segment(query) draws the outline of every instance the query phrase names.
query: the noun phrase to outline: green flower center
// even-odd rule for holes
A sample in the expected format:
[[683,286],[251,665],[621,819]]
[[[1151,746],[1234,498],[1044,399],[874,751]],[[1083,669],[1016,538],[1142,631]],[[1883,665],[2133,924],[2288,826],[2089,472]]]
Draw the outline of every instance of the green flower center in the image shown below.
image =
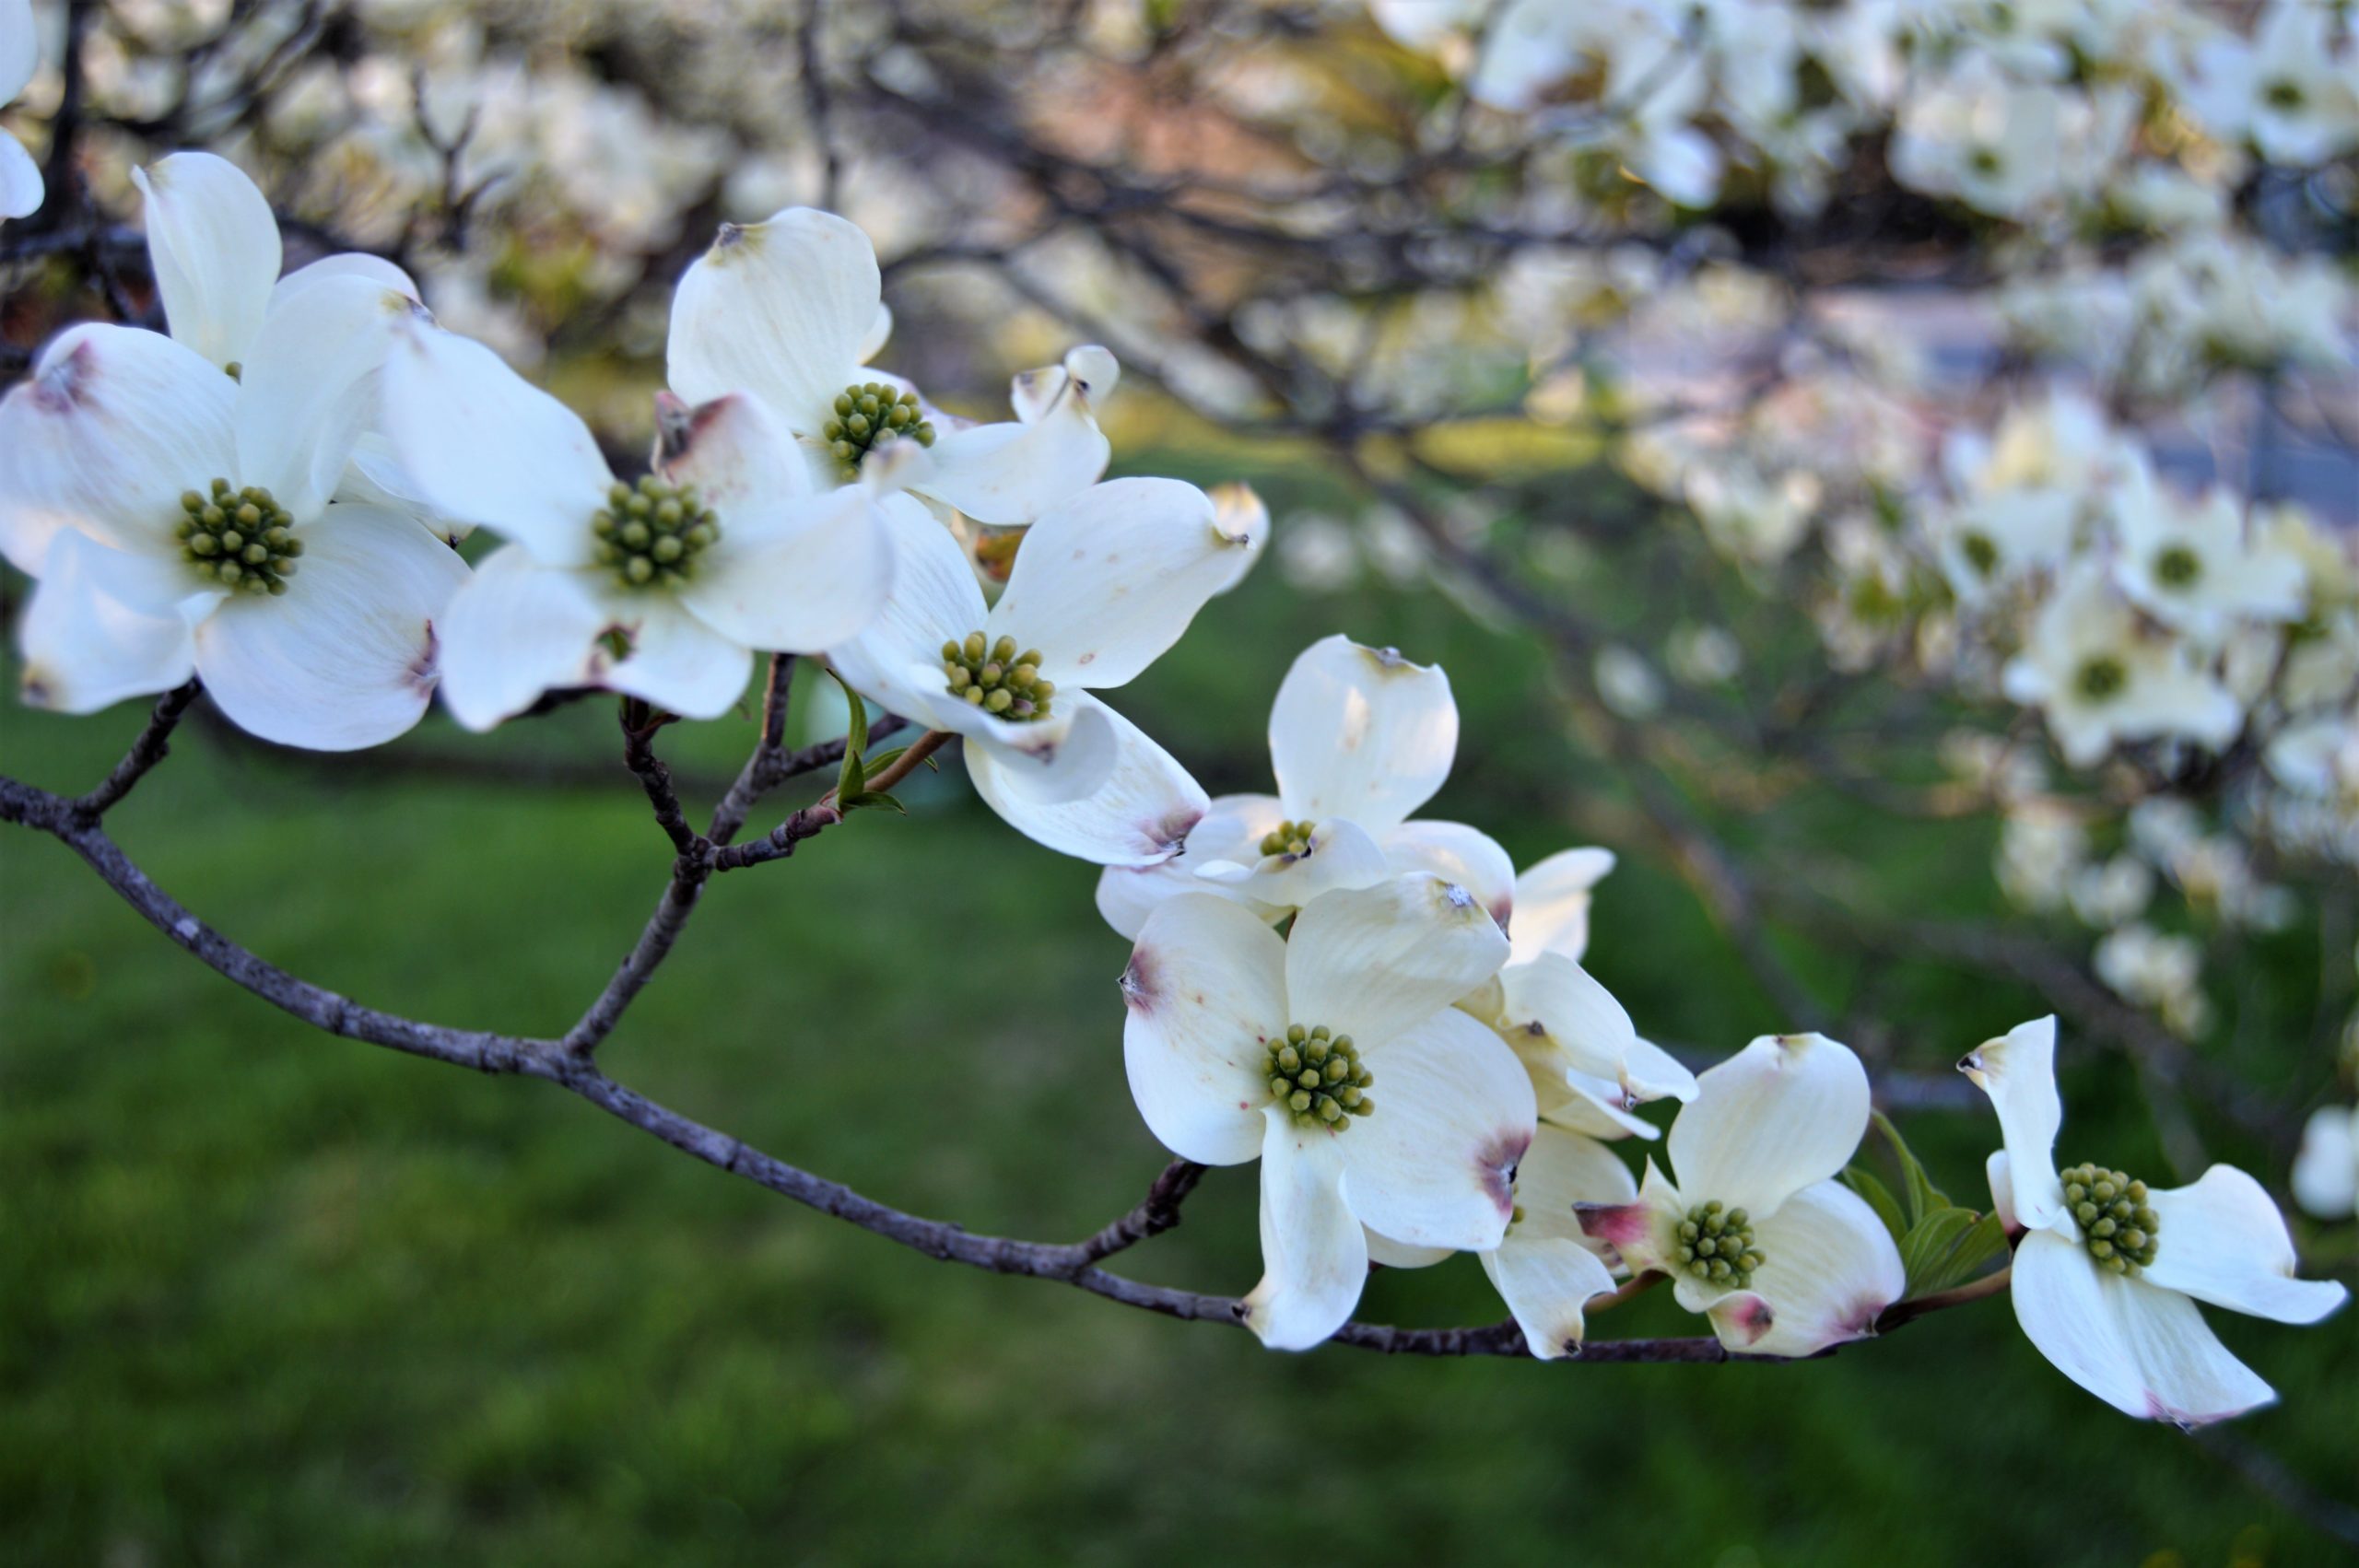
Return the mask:
[[960,641],[945,641],[940,649],[949,693],[1002,719],[1022,723],[1049,718],[1056,685],[1038,673],[1043,655],[1037,649],[1019,650],[1015,639],[1004,635],[990,644],[982,631],[975,631]]
[[268,595],[284,595],[304,545],[292,532],[292,519],[265,488],[255,486],[234,491],[226,478],[212,479],[209,495],[190,489],[180,497],[183,516],[175,530],[186,559],[200,578],[233,591]]
[[2283,111],[2289,111],[2300,108],[2306,100],[2306,94],[2298,83],[2289,78],[2278,78],[2269,83],[2264,91],[2264,99],[2271,107]]
[[1997,175],[2004,167],[2003,159],[1996,150],[1987,146],[1976,148],[1967,158],[1968,167],[1976,173],[1987,178]]
[[1274,828],[1263,836],[1259,844],[1259,851],[1263,856],[1284,856],[1297,860],[1309,855],[1311,851],[1315,822],[1305,820],[1299,822],[1283,821]]
[[1999,564],[2000,553],[1994,541],[1988,535],[1978,531],[1966,533],[1960,541],[1960,550],[1966,562],[1978,577],[1987,579],[1992,575]]
[[675,486],[648,474],[634,486],[617,482],[609,488],[607,508],[598,510],[591,520],[596,562],[611,569],[617,582],[626,588],[676,587],[692,577],[695,559],[718,541],[722,533],[716,513],[702,504],[694,485]]
[[1367,1092],[1374,1078],[1348,1036],[1332,1034],[1328,1027],[1294,1024],[1269,1045],[1265,1071],[1271,1097],[1289,1109],[1297,1127],[1329,1127],[1340,1131],[1349,1126],[1350,1117],[1372,1116],[1376,1104]]
[[1749,1288],[1754,1273],[1763,1266],[1765,1259],[1755,1243],[1748,1211],[1741,1208],[1729,1209],[1717,1199],[1690,1208],[1679,1226],[1675,1256],[1682,1270],[1697,1280],[1735,1289]]
[[2203,563],[2194,550],[2183,545],[2173,545],[2160,552],[2154,558],[2154,569],[2156,579],[2164,584],[2175,588],[2186,588],[2202,576]]
[[2160,1215],[2151,1207],[2148,1185],[2117,1170],[2083,1164],[2060,1173],[2067,1206],[2081,1229],[2085,1246],[2100,1266],[2123,1276],[2152,1265],[2156,1256]]
[[819,432],[848,475],[853,474],[871,451],[898,439],[913,439],[922,447],[932,447],[937,436],[934,427],[922,415],[916,392],[901,391],[881,381],[850,385],[833,400],[833,416],[825,423]]
[[2082,696],[2093,701],[2104,701],[2117,695],[2127,684],[2128,671],[2119,660],[2109,655],[2101,655],[2086,661],[2078,671],[2075,684]]

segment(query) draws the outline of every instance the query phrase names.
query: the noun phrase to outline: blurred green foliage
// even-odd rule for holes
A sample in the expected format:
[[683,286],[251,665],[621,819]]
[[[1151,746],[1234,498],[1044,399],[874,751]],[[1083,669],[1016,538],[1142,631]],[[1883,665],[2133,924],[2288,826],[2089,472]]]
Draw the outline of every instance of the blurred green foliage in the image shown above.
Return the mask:
[[[1804,1366],[1616,1367],[1271,1355],[1243,1334],[1136,1315],[1061,1287],[946,1268],[728,1179],[541,1083],[485,1080],[308,1031],[177,954],[54,843],[10,829],[0,844],[0,1557],[13,1563],[663,1564],[1637,1561],[1707,1564],[2327,1563],[2336,1550],[2192,1437],[2115,1416],[2045,1365],[1993,1301]],[[912,814],[864,813],[776,866],[721,879],[672,961],[604,1052],[610,1071],[689,1113],[893,1202],[992,1232],[1075,1237],[1134,1202],[1163,1161],[1129,1102],[1115,982],[1126,949],[1093,912],[1093,870],[1035,849],[975,803],[959,779],[919,778],[902,790]],[[574,790],[315,769],[193,731],[114,821],[120,837],[176,896],[276,963],[366,1000],[439,1021],[548,1035],[573,1018],[637,933],[669,858],[630,778]],[[1432,813],[1483,825],[1525,861],[1574,841],[1619,787],[1553,720],[1540,647],[1482,630],[1440,597],[1370,589],[1305,598],[1263,569],[1119,703],[1218,790],[1267,787],[1262,719],[1293,652],[1334,628],[1449,665],[1467,720],[1458,771]],[[1781,1025],[1674,876],[1631,853],[1601,893],[1591,965],[1656,1036],[1724,1051]],[[2288,1398],[2235,1431],[2318,1491],[2348,1496],[2358,1336],[2214,1315],[2224,1336]],[[1992,913],[1986,836],[1956,825],[1877,826],[1839,802],[1802,799],[1774,827],[1872,862],[1895,905]],[[2032,998],[1935,966],[1883,966],[1872,978],[1905,1067],[1927,1071],[2039,1009]],[[1121,1260],[1145,1278],[1238,1293],[1258,1274],[1250,1170],[1213,1174],[1177,1230]],[[2067,1036],[2070,1153],[2164,1170],[2124,1064]],[[80,789],[118,755],[139,714],[59,720],[9,706],[0,717],[0,771]],[[1491,1322],[1502,1310],[1471,1259],[1374,1279],[1361,1316],[1414,1323]],[[616,748],[603,701],[475,739],[436,719],[401,749],[604,758]],[[1908,1117],[1908,1136],[1956,1200],[1978,1207],[1995,1123],[1979,1110]],[[752,713],[664,734],[683,773],[727,774],[753,738]],[[2297,932],[2258,990],[2297,1017],[2317,961]],[[1604,1335],[1697,1330],[1660,1293],[1597,1322]],[[1836,1000],[1869,969],[1856,955],[1793,950]],[[2297,1054],[2248,1064],[2272,1089],[2298,1093]],[[1264,488],[1282,511],[1302,488],[1280,473]]]

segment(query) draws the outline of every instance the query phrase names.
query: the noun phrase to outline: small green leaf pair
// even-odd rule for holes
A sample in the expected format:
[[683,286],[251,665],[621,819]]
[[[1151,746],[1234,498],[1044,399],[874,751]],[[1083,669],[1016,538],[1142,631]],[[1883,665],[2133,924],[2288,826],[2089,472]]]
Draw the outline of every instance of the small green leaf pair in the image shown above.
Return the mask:
[[1894,1124],[1880,1112],[1872,1119],[1895,1154],[1907,1197],[1906,1210],[1884,1181],[1865,1166],[1855,1163],[1843,1171],[1841,1179],[1872,1207],[1894,1236],[1906,1270],[1905,1299],[1914,1299],[1955,1288],[1978,1275],[1986,1263],[2007,1250],[2004,1228],[1996,1213],[1983,1214],[1952,1203],[1931,1180]]
[[865,783],[871,775],[887,769],[908,748],[899,746],[863,760],[870,734],[863,698],[851,689],[831,667],[826,672],[843,690],[849,705],[849,719],[844,753],[835,794],[838,812],[846,815],[858,809],[888,808],[906,815],[906,809],[890,792],[868,790]]

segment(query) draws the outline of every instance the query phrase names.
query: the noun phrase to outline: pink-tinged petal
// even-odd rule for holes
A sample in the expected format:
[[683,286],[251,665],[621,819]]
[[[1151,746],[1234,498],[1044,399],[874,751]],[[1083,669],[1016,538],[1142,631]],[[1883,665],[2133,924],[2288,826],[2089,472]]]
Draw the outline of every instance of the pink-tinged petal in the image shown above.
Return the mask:
[[1411,873],[1363,888],[1327,892],[1300,910],[1286,944],[1287,988],[1296,1023],[1352,1036],[1365,1053],[1439,1012],[1496,973],[1508,945],[1496,925],[1465,891],[1425,873]]
[[791,208],[758,225],[723,225],[712,246],[684,275],[675,296],[670,326],[667,380],[681,396],[700,404],[738,391],[766,400],[798,435],[816,435],[832,414],[832,400],[851,383],[873,379],[862,372],[862,351],[879,316],[881,283],[874,248],[862,229],[839,216],[808,208]]
[[1203,491],[1180,480],[1128,477],[1094,486],[1056,504],[1025,533],[1005,591],[984,624],[987,634],[1013,636],[1020,647],[1042,652],[1041,673],[1062,686],[1111,689],[1134,678],[1180,638],[1196,613],[1233,573],[1238,554],[1255,546],[1227,539],[1215,528],[1212,504]]
[[1460,724],[1447,677],[1439,668],[1415,665],[1391,649],[1368,649],[1337,635],[1319,641],[1297,659],[1279,690],[1270,722],[1271,750],[1280,794],[1291,815],[1300,819],[1348,818],[1379,837],[1397,825],[1431,797],[1447,777],[1453,759]]
[[23,655],[22,693],[27,705],[74,714],[93,713],[126,698],[166,691],[185,682],[194,670],[194,649],[188,616],[168,606],[160,614],[133,605],[107,591],[111,579],[149,569],[146,560],[110,549],[76,530],[65,529],[55,535],[18,629]]
[[2063,1115],[2054,1076],[2055,1019],[2051,1016],[2020,1024],[2006,1036],[1986,1042],[1960,1061],[1959,1070],[1988,1094],[1997,1110],[2013,1189],[2006,1208],[2028,1229],[2068,1228],[2061,1185],[2055,1174],[2053,1149]]
[[1283,1112],[1267,1111],[1261,1184],[1261,1230],[1265,1275],[1245,1300],[1245,1325],[1271,1350],[1307,1350],[1325,1340],[1348,1320],[1365,1284],[1368,1258],[1363,1227],[1343,1197],[1337,1137],[1324,1130],[1299,1131]]
[[381,425],[381,369],[397,340],[427,320],[417,300],[372,275],[345,273],[324,276],[288,295],[265,315],[260,332],[246,352],[232,413],[240,483],[266,486],[299,523],[313,518],[334,494],[362,434]]
[[1585,1333],[1585,1304],[1615,1289],[1614,1277],[1598,1257],[1577,1242],[1561,1237],[1522,1235],[1520,1225],[1495,1250],[1480,1254],[1483,1267],[1517,1322],[1532,1354],[1543,1361],[1578,1353]]
[[1866,1074],[1856,1056],[1842,1045],[1815,1034],[1757,1037],[1743,1052],[1700,1075],[1696,1097],[1684,1107],[1670,1130],[1667,1147],[1682,1191],[1698,1202],[1716,1199],[1764,1220],[1792,1193],[1838,1174],[1856,1150],[1870,1120],[1871,1098]]
[[1518,1170],[1513,1200],[1523,1217],[1514,1222],[1514,1236],[1566,1238],[1603,1252],[1603,1242],[1591,1242],[1579,1219],[1581,1210],[1599,1205],[1612,1206],[1635,1201],[1639,1188],[1630,1170],[1606,1144],[1568,1130],[1542,1123]]
[[2150,1202],[2159,1219],[2155,1261],[2142,1272],[2142,1281],[2157,1288],[2180,1292],[2200,1301],[2284,1323],[2307,1324],[2321,1320],[2342,1305],[2349,1293],[2341,1282],[2296,1279],[2297,1258],[2283,1216],[2261,1186],[2248,1174],[2228,1165],[2213,1165],[2192,1186],[2152,1191]]
[[452,595],[468,578],[468,568],[447,544],[409,518],[360,506],[338,504],[300,533],[307,549],[285,596],[229,594],[196,630],[196,669],[221,711],[241,728],[269,741],[317,750],[351,750],[381,743],[414,727],[432,696],[439,673],[439,622]]
[[1872,1335],[1877,1320],[1906,1291],[1906,1270],[1889,1231],[1865,1201],[1838,1181],[1824,1181],[1802,1189],[1754,1226],[1755,1242],[1766,1260],[1751,1278],[1750,1292],[1766,1305],[1771,1319],[1766,1326],[1750,1311],[1737,1327],[1745,1342],[1730,1345],[1757,1354],[1793,1357],[1812,1355],[1832,1344]]
[[558,401],[526,382],[487,346],[417,322],[399,335],[383,368],[382,420],[401,467],[439,513],[460,522],[483,526],[527,548],[544,566],[585,567],[593,560],[592,517],[605,503],[613,477],[587,426]]
[[212,153],[188,150],[167,157],[147,170],[134,169],[131,176],[145,198],[147,242],[156,282],[172,337],[220,368],[244,360],[259,335],[283,260],[276,219],[262,193],[237,166]]
[[1562,851],[1533,865],[1516,879],[1514,890],[1515,919],[1509,931],[1515,947],[1510,964],[1526,963],[1546,951],[1578,961],[1584,956],[1590,939],[1590,919],[1594,885],[1613,870],[1616,860],[1611,849],[1580,848]]
[[1650,1271],[1669,1271],[1676,1268],[1676,1229],[1688,1206],[1649,1158],[1636,1199],[1623,1202],[1577,1204],[1576,1217],[1585,1237],[1608,1246],[1633,1276]]
[[1171,755],[1131,722],[1084,691],[1057,698],[1109,727],[1115,752],[1107,772],[1085,795],[1060,800],[1057,787],[1041,788],[1046,774],[1029,762],[1008,763],[997,749],[981,744],[966,747],[967,766],[979,795],[1009,824],[1048,848],[1103,866],[1141,867],[1165,863],[1178,856],[1209,803],[1201,787]]
[[184,517],[179,497],[236,470],[230,414],[238,386],[210,363],[160,333],[94,322],[71,328],[44,349],[29,378],[0,399],[0,550],[18,569],[38,576],[56,532],[73,527],[119,549],[147,553],[174,549],[172,531]]
[[1426,871],[1470,889],[1505,932],[1511,930],[1516,882],[1511,858],[1496,841],[1475,828],[1453,822],[1426,820],[1403,822],[1380,837],[1380,843],[1392,871]]
[[1120,982],[1126,1011],[1123,1036],[1125,1063],[1133,1096],[1151,1131],[1176,1154],[1208,1164],[1236,1164],[1250,1160],[1262,1147],[1265,1132],[1261,1112],[1271,1101],[1265,1072],[1269,1040],[1287,1027],[1283,943],[1274,932],[1236,904],[1199,894],[1158,907],[1142,931]]
[[487,556],[469,581],[453,594],[441,620],[441,693],[444,703],[462,724],[472,730],[486,731],[532,706],[547,690],[604,685],[616,657],[603,639],[615,622],[595,570],[546,566],[522,545],[508,545]]
[[1145,867],[1108,866],[1099,879],[1096,895],[1098,910],[1117,934],[1134,940],[1146,919],[1160,903],[1183,895],[1212,893],[1243,904],[1267,921],[1274,921],[1284,911],[1262,907],[1238,890],[1200,878],[1197,869],[1203,864],[1250,853],[1279,818],[1275,798],[1264,796],[1225,796],[1209,800],[1203,815],[1187,833],[1180,854]]
[[1514,1206],[1514,1176],[1534,1136],[1535,1114],[1532,1088],[1519,1062],[1490,1030],[1447,1007],[1415,1026],[1361,1052],[1375,1080],[1368,1092],[1379,1108],[1334,1135],[1342,1145],[1346,1199],[1364,1223],[1409,1244],[1481,1249],[1497,1246]]
[[2077,1385],[2132,1417],[2170,1421],[2187,1429],[2239,1414],[2275,1400],[2272,1389],[2222,1346],[2188,1296],[2100,1269],[2081,1243],[2047,1230],[2029,1233],[2015,1252],[2010,1289],[2020,1326],[2041,1353]]

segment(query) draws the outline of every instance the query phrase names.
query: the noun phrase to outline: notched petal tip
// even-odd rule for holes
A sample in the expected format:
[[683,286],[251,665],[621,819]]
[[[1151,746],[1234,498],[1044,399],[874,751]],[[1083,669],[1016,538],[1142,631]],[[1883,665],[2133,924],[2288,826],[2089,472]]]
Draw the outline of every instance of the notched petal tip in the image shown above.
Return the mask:
[[1119,981],[1127,1009],[1143,1014],[1153,1012],[1161,997],[1159,962],[1149,950],[1142,945],[1134,950]]
[[708,256],[716,261],[727,259],[731,255],[751,248],[752,236],[758,226],[748,226],[732,222],[724,222],[718,226],[715,238],[708,252]]
[[1475,1161],[1479,1180],[1503,1219],[1512,1216],[1514,1206],[1516,1174],[1529,1149],[1533,1134],[1530,1128],[1520,1127],[1499,1129],[1478,1149]]

